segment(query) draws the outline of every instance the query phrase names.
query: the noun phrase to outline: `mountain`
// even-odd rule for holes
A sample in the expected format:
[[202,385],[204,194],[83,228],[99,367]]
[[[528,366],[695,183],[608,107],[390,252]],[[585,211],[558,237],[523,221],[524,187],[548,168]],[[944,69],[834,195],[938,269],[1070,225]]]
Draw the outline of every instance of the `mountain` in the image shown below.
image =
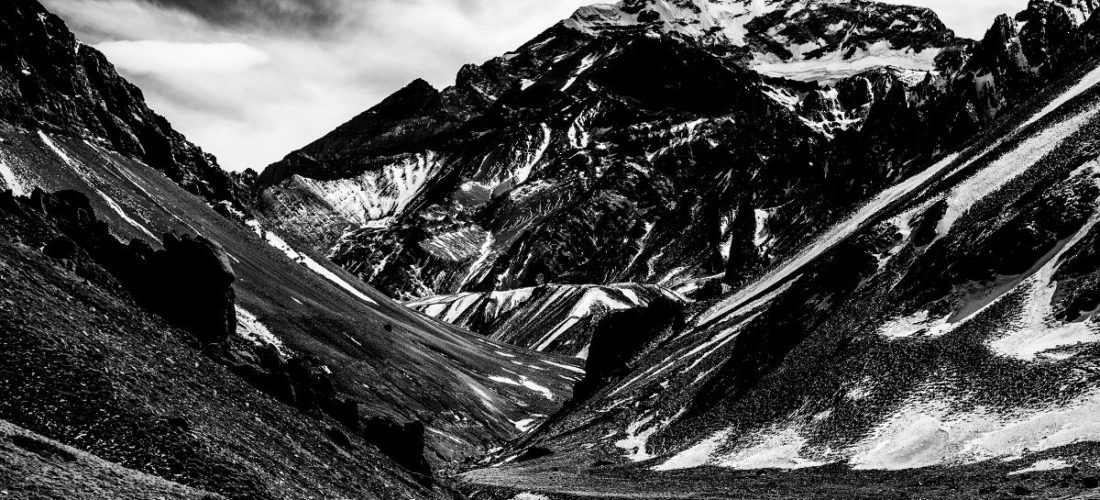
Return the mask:
[[747,66],[765,75],[815,81],[844,78],[874,67],[891,66],[906,70],[925,72],[935,69],[935,58],[945,50],[964,43],[951,32],[930,9],[886,4],[870,1],[806,0],[628,0],[618,4],[595,5],[582,8],[564,23],[567,27],[597,36],[613,31],[646,28],[687,37],[729,54]]
[[[1066,70],[1077,57],[1058,57],[1081,43],[1042,26],[1075,27],[1090,4],[1048,10],[1041,1],[1024,13],[1024,28],[1005,16],[981,43],[956,39],[928,10],[866,2],[697,2],[626,2],[620,5],[586,8],[509,54],[461,71],[454,86],[440,91],[419,80],[332,132],[265,170],[256,184],[255,206],[274,226],[297,237],[389,295],[408,300],[443,294],[512,290],[547,284],[651,283],[705,299],[751,279],[875,193],[915,173],[937,155],[960,145]],[[756,61],[778,56],[761,48],[801,47],[801,38],[838,24],[847,25],[850,36],[782,63],[826,72],[837,64],[859,73],[807,82],[763,76]],[[919,68],[890,63],[918,51],[936,60]],[[886,52],[869,57],[863,49],[874,46]],[[699,28],[719,22],[724,30]]]
[[[347,496],[377,498],[450,498],[456,495],[440,473],[464,458],[483,454],[554,412],[568,398],[579,368],[575,360],[513,347],[434,320],[405,308],[252,216],[246,177],[231,176],[147,107],[137,89],[124,81],[96,49],[79,44],[61,21],[33,0],[16,0],[0,6],[0,214],[0,342],[7,357],[0,374],[0,420],[6,437],[0,438],[1,470],[0,489],[22,498],[45,491],[64,499],[66,490],[89,498],[205,494],[235,498],[293,498]],[[53,472],[38,479],[7,472],[42,468]],[[78,490],[64,486],[64,476],[90,480]],[[120,478],[142,481],[129,491]]]
[[94,49],[78,45],[62,23],[32,0],[15,0],[0,8],[0,103],[0,314],[0,461],[0,490],[21,498],[454,498],[526,500],[545,498],[972,498],[990,496],[1090,498],[1100,483],[1095,391],[1100,285],[1096,255],[1100,199],[1098,0],[1034,0],[1016,17],[1000,16],[980,42],[957,39],[926,9],[857,1],[650,0],[584,8],[507,55],[461,69],[453,86],[440,90],[418,80],[255,177],[229,175],[155,115]]
[[[977,497],[980,492],[1043,491],[1040,496],[1074,495],[1095,486],[1094,376],[1098,335],[1094,262],[1099,183],[1096,137],[1100,71],[1095,58],[1008,115],[998,125],[860,207],[761,278],[692,315],[686,328],[659,330],[630,354],[629,371],[582,399],[488,463],[515,461],[537,449],[540,458],[505,468],[470,472],[472,483],[538,491],[683,493],[714,494],[747,469],[798,470],[777,483],[773,474],[754,477],[739,490],[774,497],[806,496],[819,489],[855,488],[868,498],[887,494],[866,482],[897,488],[935,498]],[[590,356],[587,371],[594,374],[598,359]],[[559,478],[572,477],[567,489]],[[1036,471],[1038,478],[1017,476]]]
[[[563,409],[463,474],[463,491],[475,498],[744,496],[753,498],[918,496],[945,499],[1000,494],[1073,497],[1097,486],[1096,435],[1090,420],[1096,337],[1093,247],[1096,199],[1097,2],[1034,0],[1017,17],[1000,16],[979,42],[955,38],[928,10],[865,2],[731,2],[699,1],[635,1],[585,8],[509,54],[461,71],[454,86],[438,91],[420,80],[265,171],[257,183],[256,206],[263,218],[414,308],[527,348],[561,351],[585,358],[586,372]],[[642,286],[679,299],[635,304],[617,294]],[[590,315],[588,293],[612,298]],[[854,36],[824,37],[842,21]]]

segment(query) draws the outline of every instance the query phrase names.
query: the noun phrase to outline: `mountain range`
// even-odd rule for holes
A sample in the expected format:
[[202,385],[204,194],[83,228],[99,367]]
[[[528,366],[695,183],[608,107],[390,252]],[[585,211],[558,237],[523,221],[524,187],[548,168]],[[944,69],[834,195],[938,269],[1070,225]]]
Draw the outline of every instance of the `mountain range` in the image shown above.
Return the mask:
[[146,106],[141,93],[34,0],[11,0],[0,7],[0,209],[0,346],[10,357],[0,375],[0,489],[17,498],[447,498],[534,500],[556,498],[965,498],[1012,496],[1090,498],[1098,484],[1100,428],[1095,424],[1100,297],[1100,143],[1099,0],[1032,0],[1022,13],[997,17],[982,40],[960,39],[929,9],[857,0],[632,0],[583,8],[510,53],[463,69],[446,90],[418,80],[264,171],[230,175]]

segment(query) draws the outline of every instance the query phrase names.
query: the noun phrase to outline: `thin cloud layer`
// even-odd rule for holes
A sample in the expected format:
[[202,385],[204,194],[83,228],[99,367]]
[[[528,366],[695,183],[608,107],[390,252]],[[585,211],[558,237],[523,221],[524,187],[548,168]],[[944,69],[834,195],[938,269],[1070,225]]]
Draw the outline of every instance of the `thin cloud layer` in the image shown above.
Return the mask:
[[116,41],[97,43],[96,48],[105,53],[112,62],[119,70],[132,74],[181,74],[222,73],[242,72],[269,62],[271,58],[267,53],[247,45],[234,42],[206,43],[171,42],[151,40],[140,41]]
[[[218,158],[223,167],[233,170],[260,169],[336,127],[416,78],[424,78],[439,88],[450,85],[462,64],[484,61],[518,46],[592,0],[43,0],[47,7],[64,18],[83,41],[102,50],[124,74],[142,88],[152,107],[167,117],[184,134]],[[980,37],[997,13],[1019,11],[1027,0],[887,0],[897,3],[919,3],[933,8],[962,36]]]
[[173,9],[189,13],[217,25],[268,28],[276,27],[311,31],[325,28],[338,22],[346,11],[346,3],[339,0],[142,0],[142,2],[155,7]]

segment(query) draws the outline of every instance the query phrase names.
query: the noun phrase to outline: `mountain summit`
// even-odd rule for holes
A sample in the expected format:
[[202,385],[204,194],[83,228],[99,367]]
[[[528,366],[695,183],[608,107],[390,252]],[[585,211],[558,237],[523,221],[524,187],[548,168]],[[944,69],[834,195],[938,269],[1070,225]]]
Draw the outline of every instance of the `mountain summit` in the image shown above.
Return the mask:
[[584,6],[563,24],[568,27],[592,35],[623,29],[643,29],[677,34],[728,50],[749,66],[764,74],[804,80],[833,80],[875,67],[891,66],[908,70],[929,71],[935,69],[935,58],[946,49],[964,44],[930,9],[866,1],[828,0],[625,0],[621,3]]

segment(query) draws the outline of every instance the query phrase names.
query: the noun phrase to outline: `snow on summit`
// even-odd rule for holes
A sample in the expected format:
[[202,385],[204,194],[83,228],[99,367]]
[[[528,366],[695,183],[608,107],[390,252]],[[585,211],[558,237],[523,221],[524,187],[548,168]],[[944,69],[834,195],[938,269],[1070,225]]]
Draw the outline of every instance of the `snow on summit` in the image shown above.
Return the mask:
[[566,27],[594,35],[606,31],[643,27],[681,35],[709,45],[727,46],[749,66],[766,75],[806,81],[832,81],[876,67],[892,67],[912,71],[932,71],[935,67],[935,59],[945,49],[961,42],[930,9],[862,1],[832,0],[625,0],[617,4],[605,4],[583,7],[564,23]]

